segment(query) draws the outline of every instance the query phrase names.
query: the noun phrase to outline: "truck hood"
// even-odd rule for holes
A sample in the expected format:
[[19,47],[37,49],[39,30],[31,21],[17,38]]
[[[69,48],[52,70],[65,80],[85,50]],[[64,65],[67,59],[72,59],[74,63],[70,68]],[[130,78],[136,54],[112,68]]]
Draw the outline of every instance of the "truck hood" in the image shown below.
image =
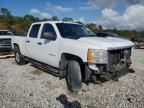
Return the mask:
[[106,49],[104,50],[111,49],[119,49],[127,47],[132,47],[134,45],[131,41],[124,39],[112,37],[110,38],[95,37],[86,37],[78,39],[79,41],[86,42],[90,44],[92,44],[97,46],[97,45],[102,49]]

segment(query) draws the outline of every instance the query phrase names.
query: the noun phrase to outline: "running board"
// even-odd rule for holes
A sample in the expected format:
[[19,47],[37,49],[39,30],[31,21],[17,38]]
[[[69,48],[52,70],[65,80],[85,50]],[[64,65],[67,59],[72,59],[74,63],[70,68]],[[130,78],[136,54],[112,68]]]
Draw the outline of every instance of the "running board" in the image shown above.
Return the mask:
[[33,64],[34,66],[35,67],[39,69],[49,73],[55,76],[59,77],[59,69],[56,68],[43,63],[33,60],[29,60],[29,62]]

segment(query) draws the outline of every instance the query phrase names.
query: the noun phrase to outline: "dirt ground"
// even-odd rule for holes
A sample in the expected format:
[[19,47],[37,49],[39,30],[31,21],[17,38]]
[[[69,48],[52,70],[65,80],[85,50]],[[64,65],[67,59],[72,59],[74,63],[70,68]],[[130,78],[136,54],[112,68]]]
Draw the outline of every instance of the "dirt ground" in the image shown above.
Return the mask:
[[111,80],[104,83],[102,85],[90,83],[89,85],[83,84],[83,88],[84,92],[83,95],[77,96],[73,94],[70,93],[67,89],[66,83],[64,79],[63,80],[59,80],[59,78],[52,75],[43,71],[39,70],[35,68],[29,64],[23,66],[19,66],[15,63],[14,58],[0,59],[0,108],[80,108],[78,107],[85,108],[106,108],[104,107],[111,108],[144,108],[144,49],[137,49],[133,51],[132,57],[133,67],[135,71],[135,73],[129,73],[124,76],[120,77],[118,82],[113,81]]

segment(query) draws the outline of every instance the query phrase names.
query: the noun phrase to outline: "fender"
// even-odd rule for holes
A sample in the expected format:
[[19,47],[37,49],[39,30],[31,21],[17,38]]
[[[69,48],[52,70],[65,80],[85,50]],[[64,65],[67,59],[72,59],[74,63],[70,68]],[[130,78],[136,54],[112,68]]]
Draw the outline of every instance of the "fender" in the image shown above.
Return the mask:
[[[60,79],[65,77],[66,76],[66,72],[67,64],[69,60],[74,60],[78,61],[81,67],[81,69],[83,69],[82,66],[84,66],[84,64],[83,60],[79,57],[75,55],[67,53],[62,53],[61,59],[59,63],[60,71]],[[84,72],[83,70],[82,72]]]

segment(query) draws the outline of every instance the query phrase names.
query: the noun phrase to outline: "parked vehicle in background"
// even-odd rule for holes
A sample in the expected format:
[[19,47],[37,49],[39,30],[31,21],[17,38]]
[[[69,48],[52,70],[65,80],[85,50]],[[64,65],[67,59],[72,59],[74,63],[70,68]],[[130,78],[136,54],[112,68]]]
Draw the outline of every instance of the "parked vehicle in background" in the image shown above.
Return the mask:
[[119,39],[120,36],[114,33],[108,32],[98,32],[95,34],[99,37],[118,37]]
[[134,48],[144,48],[144,38],[131,38],[131,40],[134,44]]
[[119,71],[125,68],[129,68],[131,61],[130,56],[131,58],[131,50],[133,46],[132,42],[128,40],[117,38],[105,38],[97,37],[94,33],[84,26],[80,24],[70,22],[54,21],[43,22],[33,23],[30,28],[28,32],[27,37],[22,37],[14,36],[12,39],[12,45],[14,50],[16,63],[19,65],[24,65],[27,61],[43,69],[49,70],[53,74],[57,75],[61,78],[66,78],[69,91],[77,91],[81,90],[82,86],[82,81],[87,82],[90,80],[96,82],[99,77],[104,76],[110,76],[115,77]]
[[110,32],[98,32],[95,34],[99,37],[109,38],[114,37],[112,38],[116,37],[114,38],[120,38],[124,39],[129,40],[129,38],[123,37],[118,35],[118,34]]
[[0,30],[0,51],[8,51],[12,50],[11,41],[11,39],[14,34],[9,30]]

